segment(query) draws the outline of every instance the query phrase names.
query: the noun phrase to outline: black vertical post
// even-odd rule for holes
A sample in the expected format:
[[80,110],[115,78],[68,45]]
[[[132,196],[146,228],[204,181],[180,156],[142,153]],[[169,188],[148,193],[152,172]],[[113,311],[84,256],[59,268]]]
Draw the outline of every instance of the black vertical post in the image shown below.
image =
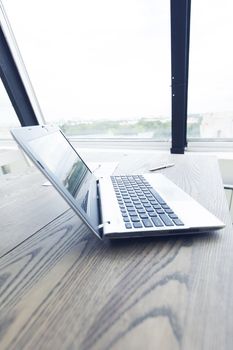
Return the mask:
[[1,26],[0,27],[0,76],[16,113],[22,126],[26,126],[37,125],[39,124],[35,113],[23,82],[15,62]]
[[171,8],[171,55],[172,77],[172,144],[171,153],[177,153],[184,154],[184,149],[187,143],[186,137],[187,129],[187,108],[188,86],[188,73],[189,51],[190,18],[190,14],[191,0],[170,0]]
[[185,146],[187,146],[187,124],[188,106],[188,86],[189,68],[189,57],[190,39],[190,30],[191,12],[191,0],[188,0],[187,3],[187,15],[186,40],[186,78],[187,84],[186,82],[186,86],[185,109],[185,135],[184,133]]

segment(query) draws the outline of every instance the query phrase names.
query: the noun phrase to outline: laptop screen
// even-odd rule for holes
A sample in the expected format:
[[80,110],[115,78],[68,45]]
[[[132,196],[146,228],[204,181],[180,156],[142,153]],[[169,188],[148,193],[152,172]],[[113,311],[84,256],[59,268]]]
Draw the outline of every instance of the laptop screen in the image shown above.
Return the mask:
[[98,226],[98,218],[96,198],[96,179],[77,153],[60,131],[56,131],[44,136],[31,140],[29,143],[31,149],[42,165],[46,169],[51,173],[53,177],[62,187],[68,191],[71,196],[75,199],[80,211],[88,216],[88,220],[93,227]]

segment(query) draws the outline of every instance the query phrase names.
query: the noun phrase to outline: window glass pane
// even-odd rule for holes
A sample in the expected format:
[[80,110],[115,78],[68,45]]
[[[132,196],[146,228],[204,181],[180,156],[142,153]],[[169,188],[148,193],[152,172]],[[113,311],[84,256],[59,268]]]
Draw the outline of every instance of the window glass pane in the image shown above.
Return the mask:
[[3,140],[12,139],[10,132],[10,128],[16,127],[21,125],[20,124],[18,118],[11,103],[1,79],[0,80],[0,141]]
[[188,119],[188,137],[215,138],[233,138],[233,68],[232,64],[233,60],[233,48],[232,43],[233,23],[232,18],[233,4],[231,0],[222,0],[221,2],[217,0],[196,0],[192,2],[191,19],[190,54],[190,62],[189,95],[188,108],[189,112]]
[[4,194],[4,187],[6,183],[2,181],[5,177],[12,173],[19,173],[24,171],[28,168],[29,164],[26,159],[22,152],[19,150],[10,133],[10,129],[16,127],[20,126],[17,116],[14,110],[3,84],[0,78],[0,192]]
[[64,1],[52,0],[48,1],[12,0],[3,1],[3,2],[41,107],[46,121],[50,123],[58,123],[69,134],[75,134],[79,136],[128,137],[154,137],[158,139],[170,139],[170,1],[138,0],[90,0],[82,1],[72,0]]

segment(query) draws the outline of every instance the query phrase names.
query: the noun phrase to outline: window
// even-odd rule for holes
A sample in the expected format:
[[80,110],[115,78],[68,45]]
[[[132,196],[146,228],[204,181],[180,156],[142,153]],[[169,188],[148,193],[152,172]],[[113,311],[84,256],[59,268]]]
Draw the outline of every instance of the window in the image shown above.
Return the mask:
[[220,2],[216,0],[209,0],[207,1],[197,0],[192,2],[190,42],[190,76],[189,80],[188,119],[188,138],[223,139],[233,138],[233,70],[232,66],[233,58],[233,48],[231,44],[233,31],[232,12],[233,8],[232,1],[228,0],[224,0]]
[[170,139],[170,120],[171,116],[170,105],[170,6],[169,1],[133,0],[121,0],[117,1],[102,0],[98,1],[92,0],[82,1],[70,0],[66,2],[53,0],[49,1],[41,0],[40,2],[8,0],[3,2],[5,7],[23,58],[40,104],[46,122],[59,124],[67,134],[82,137],[131,137],[154,138],[158,140]]

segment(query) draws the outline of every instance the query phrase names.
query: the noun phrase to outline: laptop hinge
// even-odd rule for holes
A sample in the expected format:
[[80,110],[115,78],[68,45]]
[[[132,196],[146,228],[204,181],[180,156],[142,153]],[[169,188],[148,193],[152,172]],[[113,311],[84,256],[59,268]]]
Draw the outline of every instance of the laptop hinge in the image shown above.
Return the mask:
[[97,196],[97,201],[98,205],[97,203],[98,213],[98,220],[99,224],[97,225],[97,229],[100,230],[100,234],[102,235],[103,231],[102,233],[102,229],[104,225],[103,221],[102,223],[101,207],[101,203],[99,189],[99,179],[96,180]]
[[98,225],[98,227],[97,225],[98,229],[102,229],[103,228],[105,224],[110,224],[110,221],[107,221],[103,223]]

